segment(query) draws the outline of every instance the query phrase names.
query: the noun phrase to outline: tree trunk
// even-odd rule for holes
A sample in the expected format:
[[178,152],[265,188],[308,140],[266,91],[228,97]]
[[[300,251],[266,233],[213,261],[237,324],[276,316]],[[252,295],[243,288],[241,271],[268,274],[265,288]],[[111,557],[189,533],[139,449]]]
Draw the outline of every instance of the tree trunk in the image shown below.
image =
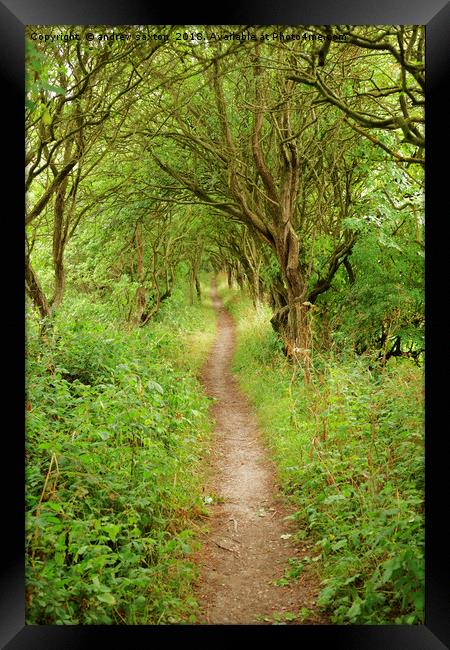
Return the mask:
[[63,256],[61,252],[54,261],[55,294],[52,300],[52,311],[58,308],[62,301],[64,295],[65,289],[65,270],[63,260]]
[[355,282],[355,277],[354,272],[349,259],[345,258],[343,263],[348,275],[349,282],[352,286]]
[[[67,189],[69,182],[69,175],[67,175],[60,184],[56,192],[54,207],[53,246],[53,258],[55,289],[51,304],[52,311],[56,310],[62,302],[65,289],[65,279],[64,256],[65,248],[68,240],[68,236],[70,221],[74,211],[79,177],[78,180],[72,181],[72,187],[67,196],[72,195],[71,206],[66,210]],[[72,142],[68,141],[65,148],[64,155],[64,164],[70,161],[72,149]]]
[[136,228],[135,241],[137,260],[137,273],[140,284],[136,293],[136,300],[137,306],[136,319],[138,324],[142,321],[147,303],[147,292],[144,285],[144,270],[143,253],[142,230],[142,224],[138,223]]
[[195,277],[195,285],[197,296],[199,301],[201,301],[201,287],[199,281],[197,277]]
[[252,292],[253,304],[256,309],[260,304],[260,285],[259,274],[255,271],[254,270],[252,279],[253,281],[253,290]]
[[194,303],[194,291],[195,281],[193,268],[191,267],[189,274],[189,304],[192,306]]
[[189,280],[190,280],[189,285],[190,304],[193,305],[194,301],[194,289],[197,296],[198,300],[201,300],[201,293],[200,284],[198,278],[198,274],[201,260],[201,256],[196,255],[195,258],[191,262],[191,266]]
[[53,257],[54,279],[55,284],[53,297],[51,301],[52,310],[57,309],[61,303],[63,298],[65,286],[64,251],[66,242],[64,218],[65,202],[65,197],[68,181],[68,177],[66,177],[57,190],[54,207],[53,247]]
[[50,310],[48,302],[37,277],[31,265],[29,258],[26,258],[25,276],[26,282],[26,289],[34,305],[37,309],[42,319],[47,318],[50,314]]
[[276,252],[280,265],[282,276],[286,290],[286,305],[279,310],[272,318],[271,322],[273,327],[283,338],[286,355],[303,366],[305,375],[305,381],[309,383],[310,375],[310,345],[311,335],[307,315],[309,305],[306,300],[306,283],[299,265],[299,242],[296,233],[288,221],[278,239]]

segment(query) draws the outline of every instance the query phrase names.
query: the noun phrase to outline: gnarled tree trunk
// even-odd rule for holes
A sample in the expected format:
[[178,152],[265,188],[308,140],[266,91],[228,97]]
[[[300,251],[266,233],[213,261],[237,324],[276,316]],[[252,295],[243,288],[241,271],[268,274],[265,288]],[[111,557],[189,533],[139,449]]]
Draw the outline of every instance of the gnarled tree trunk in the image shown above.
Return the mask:
[[137,290],[136,295],[136,302],[137,306],[135,319],[138,324],[143,320],[143,316],[147,305],[147,292],[144,283],[145,276],[144,269],[142,231],[142,223],[138,223],[136,227],[135,236],[135,244],[137,260],[137,274],[140,285]]
[[47,318],[50,314],[50,308],[48,302],[40,284],[38,278],[33,269],[30,261],[28,257],[26,257],[25,274],[26,286],[27,292],[36,308],[37,308],[42,319]]

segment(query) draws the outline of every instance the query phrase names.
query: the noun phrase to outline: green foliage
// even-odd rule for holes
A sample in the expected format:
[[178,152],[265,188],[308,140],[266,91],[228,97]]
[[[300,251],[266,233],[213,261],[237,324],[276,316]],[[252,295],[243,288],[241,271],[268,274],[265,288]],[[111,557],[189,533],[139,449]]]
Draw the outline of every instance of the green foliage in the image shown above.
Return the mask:
[[[377,353],[381,356],[393,349],[395,343],[398,338],[404,352],[413,352],[418,359],[424,350],[424,308],[423,269],[421,263],[415,268],[404,256],[396,255],[385,258],[380,251],[379,243],[375,238],[367,237],[355,245],[355,249],[351,259],[356,273],[356,281],[350,286],[341,280],[338,293],[330,293],[319,300],[320,317],[325,316],[332,331],[331,345],[336,352],[350,351],[351,347],[358,352]],[[320,334],[321,328],[324,324],[319,317],[316,334]]]
[[[337,352],[352,347],[357,351],[378,352],[380,357],[390,352],[398,339],[399,351],[412,353],[413,358],[420,359],[424,348],[424,280],[423,209],[422,193],[414,192],[414,183],[398,169],[385,170],[373,174],[367,184],[362,200],[356,205],[357,217],[347,220],[347,225],[359,234],[349,259],[355,276],[353,284],[349,282],[343,268],[335,283],[335,291],[320,296],[317,305],[320,309],[320,316],[327,320],[332,331],[332,345]],[[401,201],[402,192],[411,195],[407,201]],[[384,187],[389,180],[389,196]]]
[[34,119],[39,118],[44,125],[51,124],[52,118],[48,106],[49,99],[60,95],[65,95],[65,89],[53,82],[54,73],[62,68],[57,66],[52,67],[44,53],[38,49],[33,41],[26,39],[26,56],[25,79],[26,95],[25,106],[31,113]]
[[[305,386],[300,372],[296,370],[273,348],[272,333],[265,319],[253,311],[247,303],[228,300],[238,320],[238,350],[234,364],[242,386],[257,409],[261,425],[278,466],[280,483],[297,510],[293,517],[298,526],[297,539],[313,538],[315,555],[302,561],[319,563],[324,583],[317,604],[328,612],[334,624],[422,623],[424,616],[424,512],[423,379],[421,370],[408,359],[391,359],[382,373],[371,374],[363,357],[337,361],[332,356],[322,359],[321,368],[313,374],[312,382]],[[283,585],[289,580],[289,575],[284,575]]]
[[178,292],[169,309],[171,317],[150,328],[122,332],[114,323],[95,321],[90,307],[81,299],[59,313],[48,345],[43,347],[30,327],[27,351],[27,510],[26,529],[27,551],[27,622],[34,624],[139,624],[192,622],[196,607],[190,588],[196,575],[190,555],[196,545],[190,521],[204,510],[200,493],[201,459],[208,436],[207,401],[193,375],[210,342],[213,323],[210,317],[201,340],[193,341],[185,330],[196,328],[209,316],[203,307],[184,308],[184,292]]
[[[26,117],[27,458],[27,578],[29,623],[187,623],[195,607],[189,586],[193,580],[191,518],[212,496],[200,496],[201,459],[209,428],[205,400],[195,377],[211,342],[213,319],[208,300],[198,304],[202,271],[226,271],[230,282],[249,288],[256,309],[240,327],[244,347],[237,364],[267,422],[284,489],[299,503],[298,521],[315,536],[318,548],[311,562],[322,559],[328,572],[320,601],[339,622],[421,621],[421,499],[423,468],[416,402],[420,370],[388,358],[407,354],[420,364],[423,352],[423,152],[422,115],[423,29],[412,26],[333,26],[336,35],[349,28],[349,43],[333,43],[326,51],[315,41],[261,42],[258,55],[251,43],[163,41],[85,41],[86,26],[73,26],[81,40],[59,40],[63,26],[43,27],[44,40],[33,40],[33,25],[26,28]],[[311,333],[300,346],[312,357],[313,384],[302,387],[302,368],[293,369],[281,356],[283,343],[298,343],[292,304],[305,304]],[[289,581],[302,568],[292,565],[282,580]],[[368,116],[387,126],[367,127]],[[279,336],[267,325],[274,314]],[[340,106],[328,103],[329,96],[340,97]],[[241,315],[229,291],[229,305]],[[154,28],[133,26],[135,34]],[[291,615],[305,621],[308,611]]]

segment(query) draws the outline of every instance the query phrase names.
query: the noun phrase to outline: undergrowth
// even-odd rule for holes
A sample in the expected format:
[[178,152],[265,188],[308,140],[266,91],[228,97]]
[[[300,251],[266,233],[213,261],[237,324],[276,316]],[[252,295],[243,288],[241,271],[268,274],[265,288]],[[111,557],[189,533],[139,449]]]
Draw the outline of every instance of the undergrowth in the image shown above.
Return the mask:
[[335,624],[419,624],[424,622],[424,451],[423,426],[423,372],[410,361],[391,359],[384,369],[370,369],[369,360],[361,356],[313,356],[314,371],[310,385],[304,385],[301,369],[297,370],[284,358],[269,321],[271,313],[263,307],[256,311],[247,299],[236,299],[235,292],[222,288],[222,294],[237,323],[238,345],[234,366],[242,387],[256,408],[261,426],[277,464],[281,487],[296,507],[297,539],[313,539],[314,553],[307,561],[316,563],[323,581],[317,604]]
[[26,366],[27,392],[26,445],[26,578],[27,624],[151,624],[194,622],[197,605],[191,591],[196,569],[189,557],[195,547],[192,520],[202,512],[201,485],[201,463],[211,427],[207,415],[208,402],[194,376],[214,339],[214,312],[201,305],[187,306],[185,291],[177,290],[158,315],[158,320],[141,329],[120,328],[104,305],[88,303],[84,297],[69,296],[58,314],[46,344],[41,343],[30,318],[27,334]]

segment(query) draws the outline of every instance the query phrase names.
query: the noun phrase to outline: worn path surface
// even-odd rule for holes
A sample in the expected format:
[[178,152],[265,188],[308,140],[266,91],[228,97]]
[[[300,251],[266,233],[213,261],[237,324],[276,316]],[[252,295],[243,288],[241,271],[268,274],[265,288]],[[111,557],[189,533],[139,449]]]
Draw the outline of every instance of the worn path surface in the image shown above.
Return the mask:
[[283,577],[289,558],[300,558],[305,551],[295,547],[288,536],[293,532],[291,525],[285,518],[289,513],[284,506],[275,482],[274,469],[260,435],[252,409],[231,373],[231,364],[235,346],[235,331],[233,319],[224,308],[213,284],[212,293],[214,307],[218,313],[218,330],[216,340],[201,377],[208,394],[216,399],[212,409],[212,415],[216,421],[214,449],[212,454],[210,480],[207,494],[215,498],[210,507],[211,514],[208,524],[209,531],[196,558],[201,570],[198,594],[202,609],[200,624],[250,624],[263,623],[276,612],[297,612],[302,607],[312,608],[318,590],[316,582],[311,576],[302,575],[299,580],[286,586],[277,586],[272,583]]

